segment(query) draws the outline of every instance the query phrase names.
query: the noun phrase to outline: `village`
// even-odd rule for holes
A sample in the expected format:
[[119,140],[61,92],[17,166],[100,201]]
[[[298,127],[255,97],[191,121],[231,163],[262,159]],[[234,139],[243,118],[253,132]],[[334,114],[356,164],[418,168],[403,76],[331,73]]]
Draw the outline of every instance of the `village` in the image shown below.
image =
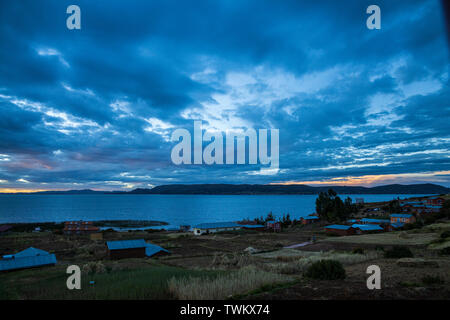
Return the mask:
[[[449,195],[399,200],[395,213],[388,212],[389,202],[365,203],[362,198],[357,200],[359,210],[348,220],[332,224],[314,213],[296,220],[286,217],[275,219],[271,213],[265,218],[231,222],[204,223],[192,226],[181,226],[176,230],[138,229],[117,231],[113,228],[99,226],[94,221],[67,221],[62,223],[0,225],[0,297],[7,299],[41,299],[54,298],[73,299],[108,298],[161,299],[207,299],[240,298],[275,299],[285,296],[292,299],[350,298],[361,299],[412,298],[450,298],[449,277],[450,223],[448,217],[439,216],[444,203],[450,199]],[[346,275],[345,279],[330,282],[311,279],[304,275],[312,264],[322,260],[335,260],[344,266]],[[370,264],[378,264],[385,272],[384,289],[377,292],[367,290],[365,283],[365,268]],[[79,293],[65,288],[66,267],[76,264],[83,270],[83,289]],[[201,295],[213,288],[216,281],[238,282],[206,296]],[[122,290],[111,296],[111,289],[132,285],[136,291],[126,293]],[[408,254],[401,256],[391,255],[401,249]]]

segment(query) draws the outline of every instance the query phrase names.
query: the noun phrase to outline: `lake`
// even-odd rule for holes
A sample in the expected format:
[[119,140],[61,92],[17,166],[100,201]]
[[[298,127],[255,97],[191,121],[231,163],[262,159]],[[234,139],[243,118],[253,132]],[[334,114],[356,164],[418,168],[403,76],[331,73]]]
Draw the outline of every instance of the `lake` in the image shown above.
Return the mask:
[[[174,227],[184,224],[191,225],[207,222],[216,222],[235,221],[247,218],[265,217],[271,210],[276,217],[289,213],[292,218],[298,218],[314,212],[316,195],[101,195],[5,195],[0,195],[0,223],[43,222],[59,222],[69,220],[149,220],[163,221]],[[341,198],[351,197],[354,202],[356,198],[364,198],[365,202],[387,201],[398,197],[402,199],[420,195],[407,195],[383,194],[381,195],[341,195]]]

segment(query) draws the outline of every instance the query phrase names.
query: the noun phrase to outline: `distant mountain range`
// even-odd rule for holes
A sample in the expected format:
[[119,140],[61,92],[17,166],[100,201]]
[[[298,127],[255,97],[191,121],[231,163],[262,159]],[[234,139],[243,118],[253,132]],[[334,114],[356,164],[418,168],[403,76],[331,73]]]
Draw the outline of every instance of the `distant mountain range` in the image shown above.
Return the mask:
[[48,191],[33,193],[36,194],[52,194],[56,195],[65,194],[198,194],[221,195],[254,195],[277,194],[316,194],[329,189],[333,189],[339,194],[445,194],[450,193],[450,189],[436,184],[418,184],[406,185],[394,184],[374,187],[348,186],[326,186],[314,187],[306,185],[274,185],[224,184],[193,184],[189,185],[179,184],[163,185],[148,189],[139,188],[128,192],[120,191],[94,191],[89,189],[83,190],[55,191]]

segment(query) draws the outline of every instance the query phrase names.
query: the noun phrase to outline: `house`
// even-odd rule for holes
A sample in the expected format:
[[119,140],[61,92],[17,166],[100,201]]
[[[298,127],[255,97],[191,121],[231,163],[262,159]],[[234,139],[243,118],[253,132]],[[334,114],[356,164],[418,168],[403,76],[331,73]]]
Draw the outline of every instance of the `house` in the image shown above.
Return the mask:
[[388,231],[393,231],[398,230],[402,228],[403,228],[404,224],[405,223],[396,222],[398,223],[392,223],[387,227]]
[[212,233],[224,231],[229,231],[241,229],[242,226],[236,223],[232,222],[220,222],[216,223],[207,223],[199,224],[193,227],[193,231],[194,235],[199,235]]
[[423,207],[425,204],[421,201],[406,201],[401,203],[402,212],[412,212],[414,209],[414,207]]
[[266,230],[268,230],[276,232],[280,232],[281,230],[281,222],[277,222],[273,220],[268,220],[270,221],[266,221]]
[[412,214],[390,214],[391,224],[400,223],[398,222],[406,224],[409,223],[413,223],[417,220],[416,219]]
[[382,224],[380,225],[390,224],[390,219],[384,219],[366,218],[362,218],[360,221],[361,224]]
[[418,214],[423,214],[439,212],[441,208],[441,206],[429,205],[419,204],[421,205],[411,205],[408,207],[410,212]]
[[179,231],[182,232],[188,232],[190,229],[191,228],[190,225],[180,225],[179,227]]
[[383,232],[384,230],[384,228],[379,225],[373,224],[354,224],[350,227],[356,230],[355,231],[356,234],[371,233]]
[[111,259],[136,258],[140,258],[157,256],[171,253],[167,250],[154,244],[146,243],[144,239],[136,239],[134,240],[130,240],[108,241],[106,243],[108,254]]
[[4,255],[2,259],[0,259],[0,271],[8,271],[24,269],[46,266],[54,265],[57,263],[55,255],[43,250],[31,247],[18,253],[9,255]]
[[253,224],[255,225],[252,224],[248,225],[242,225],[240,226],[244,229],[251,230],[263,231],[265,230],[265,226],[263,225]]
[[426,199],[426,203],[429,205],[438,206],[442,206],[445,200],[444,198],[439,197],[435,196],[437,197],[431,197]]
[[83,226],[93,225],[93,222],[92,221],[88,221],[78,220],[76,221],[67,221],[63,224],[65,224],[65,226],[76,225],[76,226],[85,225]]
[[146,257],[146,251],[147,245],[144,239],[138,239],[136,240],[129,240],[111,241],[107,241],[106,243],[108,255],[111,259],[134,258],[142,258]]
[[85,221],[79,220],[81,221],[67,221],[65,222],[65,226],[63,230],[64,234],[88,234],[98,232],[101,230],[97,227],[95,227],[91,221]]
[[100,231],[100,228],[93,226],[79,226],[69,225],[71,226],[66,226],[63,230],[64,233],[67,234],[88,234],[98,232]]
[[343,236],[355,234],[355,229],[351,227],[353,226],[343,225],[328,225],[330,226],[326,226],[325,229],[326,233],[331,234],[339,235]]
[[310,224],[316,222],[320,220],[319,217],[310,215],[310,216],[303,217],[302,216],[300,220],[303,225]]
[[32,256],[40,256],[49,255],[49,252],[39,249],[32,247],[30,247],[16,254],[12,255],[10,255],[14,257],[15,258],[27,257]]
[[154,244],[152,244],[146,243],[146,246],[145,253],[147,257],[153,257],[170,254],[170,251],[167,250],[161,247]]

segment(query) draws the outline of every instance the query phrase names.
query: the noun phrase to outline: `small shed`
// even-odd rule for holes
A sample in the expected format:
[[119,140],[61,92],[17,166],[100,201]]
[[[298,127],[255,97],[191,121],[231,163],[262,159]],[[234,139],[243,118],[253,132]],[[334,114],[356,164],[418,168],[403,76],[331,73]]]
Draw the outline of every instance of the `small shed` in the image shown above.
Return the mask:
[[145,252],[147,257],[152,257],[170,254],[170,251],[167,250],[161,247],[154,244],[151,244],[147,243],[146,246]]
[[331,234],[339,235],[343,236],[355,234],[355,229],[351,227],[353,226],[343,225],[338,225],[334,224],[336,225],[330,225],[325,227],[325,229],[326,233]]
[[138,239],[134,240],[106,241],[108,256],[112,259],[135,258],[142,258],[146,257],[146,252],[147,244],[144,239]]
[[301,217],[301,222],[303,225],[310,224],[316,222],[320,220],[319,217],[310,215],[311,216]]
[[404,224],[405,223],[401,223],[399,222],[397,223],[392,223],[388,226],[388,230],[391,231],[399,230],[399,229],[403,228]]
[[276,232],[280,232],[281,230],[281,223],[279,222],[273,221],[275,220],[269,220],[271,221],[266,221],[266,229],[269,230]]

